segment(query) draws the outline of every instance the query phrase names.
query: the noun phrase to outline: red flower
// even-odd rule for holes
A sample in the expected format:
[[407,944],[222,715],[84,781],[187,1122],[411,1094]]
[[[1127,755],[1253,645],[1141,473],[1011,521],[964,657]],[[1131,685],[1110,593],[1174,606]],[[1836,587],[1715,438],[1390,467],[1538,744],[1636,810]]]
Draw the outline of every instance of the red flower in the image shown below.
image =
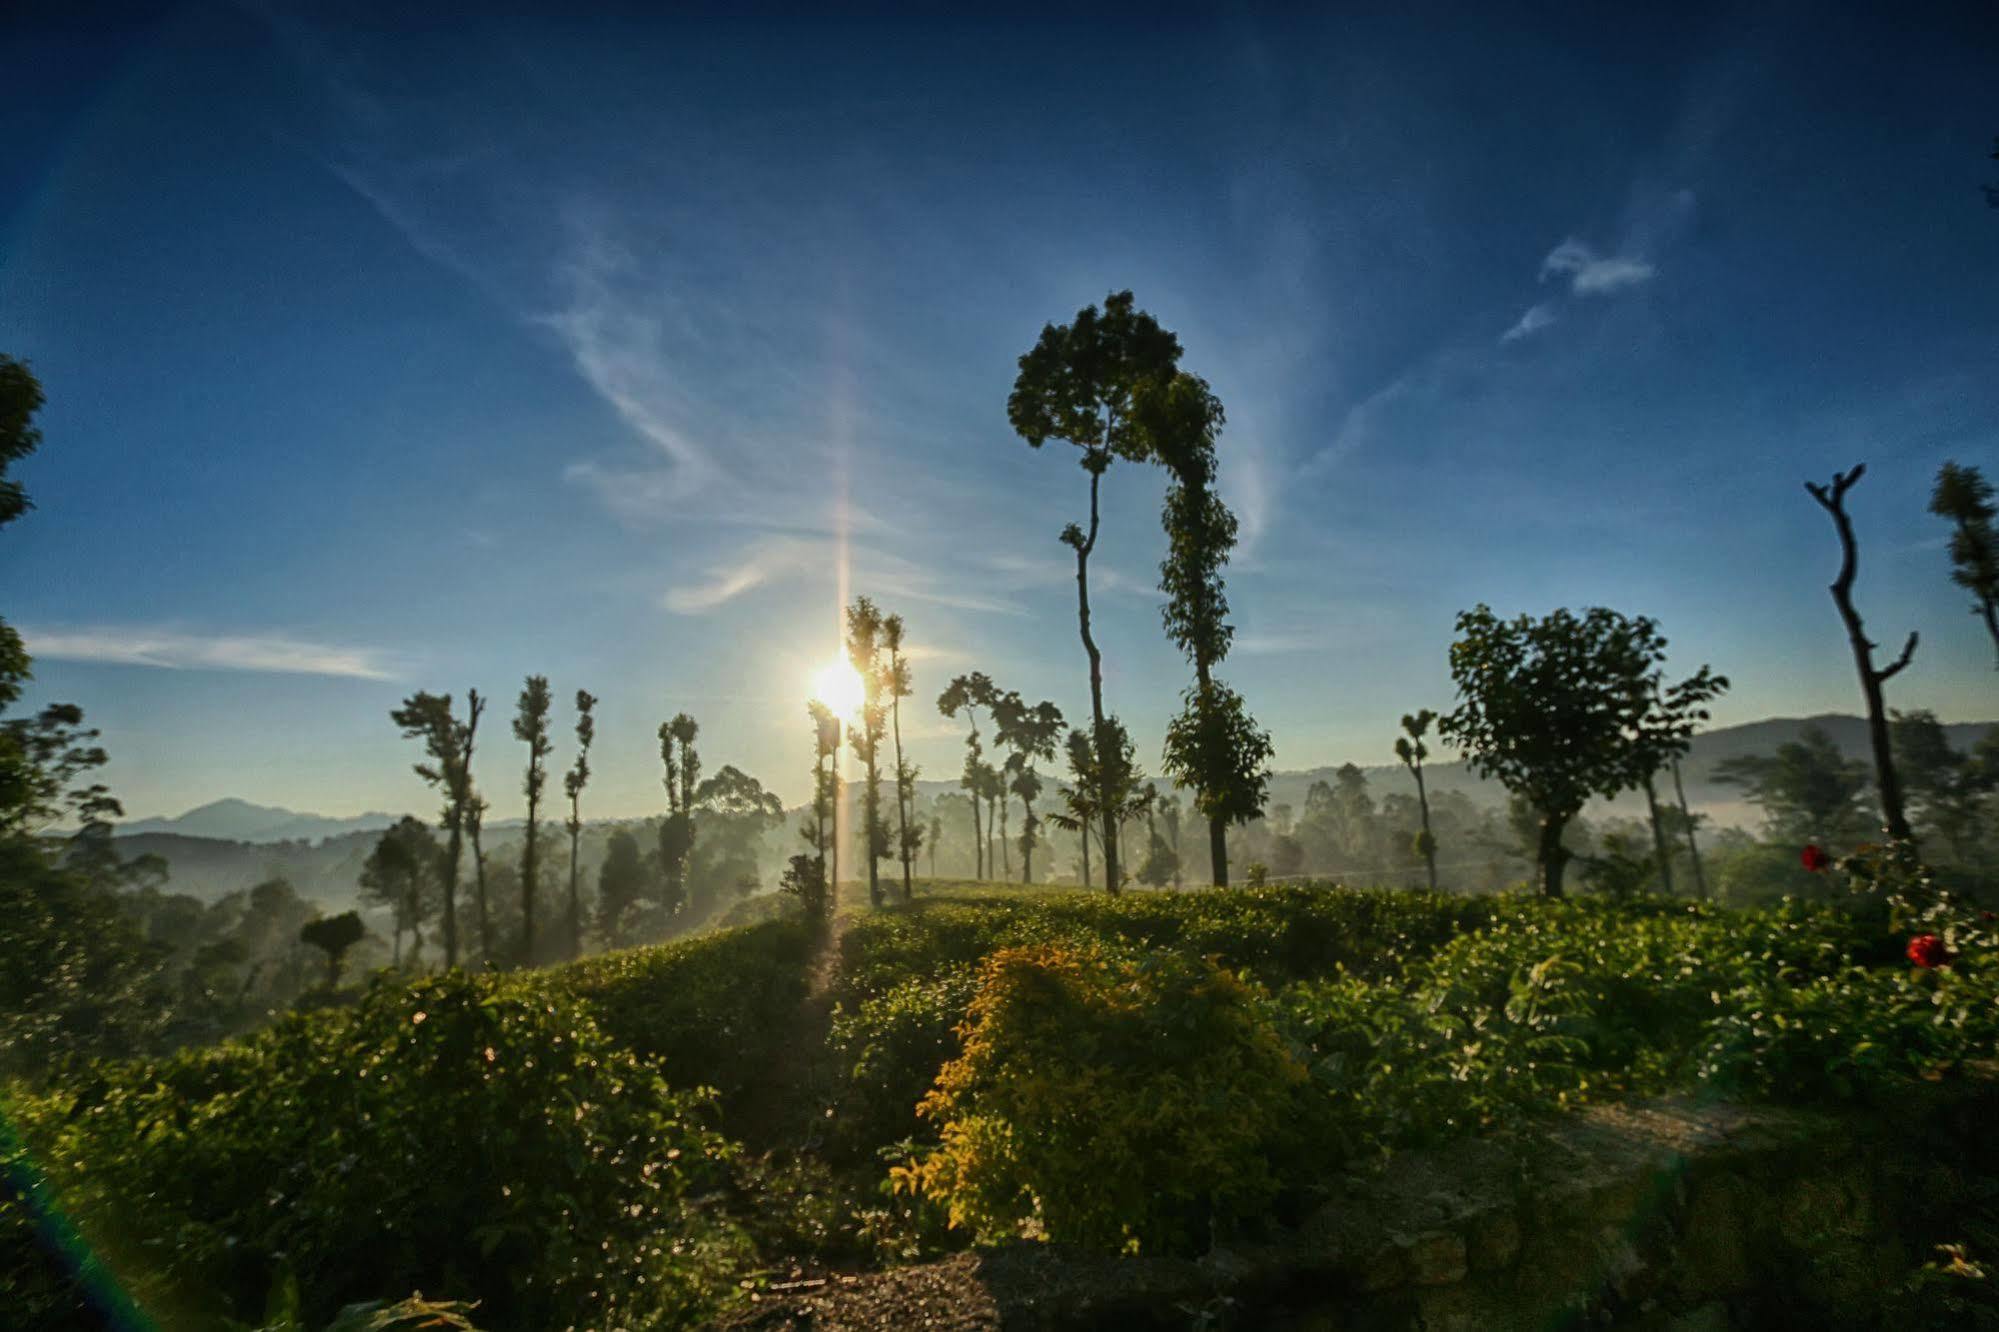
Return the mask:
[[1816,844],[1808,844],[1802,848],[1801,857],[1802,868],[1814,873],[1824,871],[1831,863],[1831,859],[1824,850]]
[[1947,965],[1950,960],[1950,954],[1941,938],[1933,934],[1926,934],[1912,938],[1907,949],[1907,955],[1911,963],[1920,968],[1931,968]]

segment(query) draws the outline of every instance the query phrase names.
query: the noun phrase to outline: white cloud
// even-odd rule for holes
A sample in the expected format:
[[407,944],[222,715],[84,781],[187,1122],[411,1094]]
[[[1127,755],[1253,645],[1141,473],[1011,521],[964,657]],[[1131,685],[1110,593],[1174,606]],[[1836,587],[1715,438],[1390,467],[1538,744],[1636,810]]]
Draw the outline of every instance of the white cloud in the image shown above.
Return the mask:
[[198,635],[174,630],[134,626],[98,626],[61,629],[22,629],[30,654],[42,658],[182,670],[221,670],[314,675],[383,680],[395,678],[383,652],[375,649],[329,645],[271,635]]
[[1546,256],[1540,269],[1540,281],[1567,276],[1571,292],[1578,295],[1605,295],[1646,282],[1656,275],[1655,267],[1642,259],[1620,256],[1601,256],[1590,246],[1574,238],[1565,240]]
[[1501,343],[1509,343],[1527,337],[1556,322],[1556,316],[1552,307],[1545,302],[1529,308],[1499,339]]
[[[711,611],[761,587],[801,578],[830,578],[840,569],[843,548],[837,540],[773,536],[753,543],[737,559],[712,566],[700,579],[668,588],[660,603],[675,614],[692,615]],[[852,596],[869,595],[887,602],[915,601],[978,612],[1015,615],[1026,614],[1025,607],[1002,596],[959,593],[944,586],[933,569],[849,541],[845,547],[846,583]]]

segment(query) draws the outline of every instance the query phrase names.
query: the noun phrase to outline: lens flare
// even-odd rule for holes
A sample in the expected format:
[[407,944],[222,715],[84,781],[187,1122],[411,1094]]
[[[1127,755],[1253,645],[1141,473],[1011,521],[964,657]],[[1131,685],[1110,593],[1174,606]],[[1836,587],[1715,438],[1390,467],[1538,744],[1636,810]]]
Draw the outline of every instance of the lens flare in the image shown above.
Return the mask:
[[829,708],[836,716],[844,719],[852,715],[862,703],[863,686],[859,675],[849,663],[843,660],[836,660],[819,669],[814,679],[814,697]]

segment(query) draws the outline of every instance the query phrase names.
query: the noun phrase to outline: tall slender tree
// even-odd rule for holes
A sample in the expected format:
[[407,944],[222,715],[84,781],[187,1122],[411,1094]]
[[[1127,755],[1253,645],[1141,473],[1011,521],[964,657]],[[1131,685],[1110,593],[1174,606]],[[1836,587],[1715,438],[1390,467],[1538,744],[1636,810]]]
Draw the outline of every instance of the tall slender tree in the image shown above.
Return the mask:
[[942,839],[943,827],[941,815],[933,810],[928,821],[927,838],[930,876],[934,879],[937,875],[936,862],[938,848]]
[[801,830],[802,837],[813,847],[822,881],[829,884],[827,860],[829,846],[828,827],[833,818],[837,775],[834,765],[837,760],[840,735],[839,720],[825,703],[815,699],[807,704],[814,726],[815,758],[811,822]]
[[1679,759],[1676,755],[1669,762],[1692,870],[1697,898],[1706,901],[1709,896],[1696,835],[1696,822],[1698,817],[1690,809],[1682,779]]
[[1195,806],[1208,820],[1213,883],[1228,885],[1226,831],[1230,822],[1245,823],[1261,814],[1272,746],[1268,733],[1254,723],[1240,697],[1214,676],[1232,641],[1222,570],[1236,541],[1237,521],[1216,492],[1216,441],[1225,416],[1220,403],[1199,377],[1183,373],[1142,385],[1132,396],[1135,431],[1165,466],[1171,479],[1161,517],[1170,548],[1161,568],[1161,588],[1169,597],[1161,613],[1168,637],[1186,654],[1195,670],[1195,685],[1184,694],[1184,713],[1169,730],[1168,773],[1193,791]]
[[1863,691],[1880,803],[1889,836],[1899,840],[1915,840],[1905,813],[1903,795],[1894,764],[1883,686],[1907,666],[1918,644],[1918,633],[1911,631],[1899,656],[1888,666],[1877,668],[1872,660],[1875,644],[1866,637],[1863,622],[1853,603],[1852,590],[1857,572],[1857,542],[1845,504],[1846,493],[1864,475],[1865,465],[1860,463],[1847,472],[1836,474],[1829,486],[1806,482],[1806,489],[1832,518],[1843,550],[1840,567],[1830,590],[1845,627]]
[[1673,892],[1671,853],[1656,789],[1657,773],[1685,756],[1698,724],[1709,719],[1706,704],[1728,688],[1728,680],[1703,666],[1697,674],[1666,689],[1655,679],[1648,682],[1644,691],[1649,694],[1649,704],[1637,717],[1637,740],[1643,751],[1638,760],[1641,775],[1640,786],[1646,797],[1662,891],[1669,895]]
[[1416,783],[1421,821],[1417,847],[1426,864],[1428,888],[1433,893],[1437,891],[1436,844],[1431,826],[1430,813],[1422,765],[1428,753],[1423,738],[1437,715],[1433,710],[1424,709],[1413,715],[1405,714],[1401,722],[1404,734],[1396,739],[1394,748],[1398,757],[1410,771]]
[[660,853],[664,908],[668,916],[679,911],[687,901],[686,878],[688,863],[695,842],[694,795],[700,774],[700,760],[694,744],[700,730],[697,721],[684,711],[658,728],[669,811],[659,830]]
[[413,766],[417,774],[446,798],[440,822],[447,835],[443,889],[443,928],[447,969],[458,966],[456,895],[462,850],[462,836],[471,795],[466,759],[470,726],[457,720],[452,713],[451,696],[418,692],[406,698],[401,706],[390,713],[405,738],[421,740],[427,757]]
[[1041,823],[1032,806],[1044,787],[1035,764],[1039,761],[1053,761],[1065,724],[1061,711],[1050,701],[1027,705],[1016,690],[995,697],[990,706],[996,744],[1009,751],[1004,767],[1009,791],[1020,798],[1023,806],[1023,824],[1020,846],[1023,857],[1023,884],[1033,883],[1032,856]]
[[[1176,337],[1135,306],[1131,291],[1108,295],[1101,312],[1093,305],[1080,310],[1072,324],[1045,326],[1035,346],[1019,359],[1019,373],[1007,405],[1010,424],[1030,446],[1038,448],[1051,439],[1064,440],[1079,449],[1081,465],[1089,478],[1088,529],[1072,522],[1064,528],[1060,539],[1076,553],[1079,633],[1088,659],[1094,753],[1112,753],[1116,747],[1104,701],[1102,655],[1093,635],[1088,590],[1088,565],[1100,535],[1100,491],[1102,479],[1116,457],[1145,462],[1149,443],[1131,422],[1132,399],[1141,386],[1173,375],[1181,350]],[[1108,883],[1114,892],[1121,879],[1116,854],[1115,802],[1103,790],[1098,793]]]
[[892,720],[898,819],[897,848],[902,870],[904,903],[913,902],[912,860],[923,836],[921,826],[912,824],[910,816],[914,800],[918,768],[906,760],[900,735],[899,706],[901,698],[911,696],[913,689],[909,662],[902,654],[904,625],[900,615],[890,615],[882,620],[882,644],[888,655],[885,679]]
[[590,777],[588,754],[594,738],[594,721],[593,710],[597,700],[586,691],[578,689],[575,699],[578,715],[576,726],[578,749],[574,763],[565,775],[564,787],[571,809],[566,823],[570,844],[569,893],[570,957],[574,959],[581,956],[583,933],[581,899],[578,874],[580,833],[583,827],[580,812],[580,796]]
[[521,966],[533,966],[535,959],[535,904],[539,879],[538,842],[540,801],[546,780],[546,760],[553,747],[548,726],[552,699],[546,676],[528,676],[517,701],[517,711],[512,727],[515,738],[528,745],[529,754],[522,787],[528,807],[521,869],[522,923]]
[[981,793],[985,785],[983,752],[978,725],[979,709],[990,710],[999,693],[992,681],[981,671],[953,677],[938,699],[938,707],[944,717],[955,720],[961,710],[968,719],[967,754],[959,785],[968,793],[974,827],[975,877],[982,880],[987,877],[986,846],[980,819]]
[[1999,510],[1994,504],[1994,489],[1976,466],[1962,466],[1948,461],[1939,469],[1929,506],[1930,512],[1955,524],[1949,549],[1953,565],[1952,580],[1973,595],[1973,614],[1980,617],[1999,655],[1999,534],[1995,534],[1993,521]]
[[[1134,747],[1121,721],[1113,715],[1102,732],[1110,744],[1100,753],[1089,734],[1073,729],[1068,734],[1068,758],[1075,785],[1060,790],[1067,814],[1052,816],[1059,826],[1076,829],[1079,817],[1087,816],[1102,830],[1097,843],[1105,865],[1107,893],[1114,896],[1122,891],[1122,880],[1108,877],[1115,845],[1122,824],[1139,809],[1145,776],[1135,759]],[[1111,801],[1108,813],[1096,805],[1101,797]],[[1085,850],[1087,884],[1087,844]],[[1173,740],[1169,729],[1169,748]]]
[[471,772],[477,729],[487,703],[475,687],[467,690],[467,716],[462,735],[462,750],[459,773],[462,784],[462,822],[472,847],[474,866],[474,899],[482,964],[489,967],[495,964],[491,933],[491,915],[487,891],[482,839],[483,818],[489,804],[478,792]]
[[881,811],[880,747],[888,725],[888,675],[882,652],[883,617],[871,599],[862,596],[848,607],[846,644],[849,660],[862,682],[862,700],[858,722],[849,729],[848,743],[862,762],[866,781],[863,797],[864,835],[868,865],[870,904],[879,908],[885,900],[879,883],[879,860],[889,852],[886,824]]

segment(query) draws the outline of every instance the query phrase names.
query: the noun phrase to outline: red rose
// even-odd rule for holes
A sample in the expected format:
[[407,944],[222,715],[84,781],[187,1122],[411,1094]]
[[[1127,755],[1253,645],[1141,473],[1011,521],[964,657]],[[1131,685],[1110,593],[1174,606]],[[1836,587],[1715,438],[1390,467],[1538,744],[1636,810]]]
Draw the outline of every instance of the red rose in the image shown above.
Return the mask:
[[1950,955],[1942,939],[1935,934],[1926,934],[1912,938],[1907,949],[1907,955],[1911,963],[1920,968],[1933,968],[1948,964]]
[[1800,859],[1804,869],[1814,873],[1824,871],[1831,863],[1831,859],[1825,851],[1816,844],[1807,844],[1802,850]]

